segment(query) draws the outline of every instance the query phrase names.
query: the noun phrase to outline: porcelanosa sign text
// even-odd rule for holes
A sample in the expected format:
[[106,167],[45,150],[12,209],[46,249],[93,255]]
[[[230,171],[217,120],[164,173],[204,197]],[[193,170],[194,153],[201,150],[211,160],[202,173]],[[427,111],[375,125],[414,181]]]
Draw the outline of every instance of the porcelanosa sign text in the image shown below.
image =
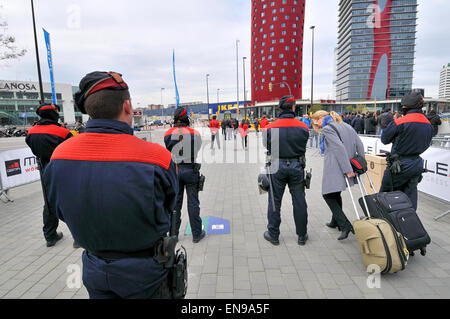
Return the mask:
[[0,82],[0,90],[11,91],[37,91],[37,89],[35,85],[31,83],[10,82]]

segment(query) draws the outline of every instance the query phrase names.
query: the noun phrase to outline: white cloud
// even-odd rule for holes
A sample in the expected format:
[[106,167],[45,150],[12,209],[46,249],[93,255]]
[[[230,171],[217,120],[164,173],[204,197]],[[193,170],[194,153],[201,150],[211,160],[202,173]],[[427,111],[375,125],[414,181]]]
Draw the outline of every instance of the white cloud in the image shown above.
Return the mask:
[[[35,3],[41,62],[44,81],[49,79],[42,32],[44,26],[51,34],[55,75],[58,82],[77,84],[83,75],[94,70],[113,70],[123,73],[131,88],[134,100],[142,104],[159,103],[161,98],[160,88],[164,87],[164,104],[174,103],[174,89],[172,73],[172,49],[176,49],[177,79],[181,98],[183,102],[206,100],[206,74],[210,73],[210,102],[216,102],[218,88],[220,88],[220,101],[231,101],[236,99],[236,52],[235,41],[239,38],[239,66],[240,100],[243,96],[242,56],[250,57],[251,0],[190,0],[152,1],[136,0],[127,2],[115,0],[62,0],[58,1],[40,0]],[[337,44],[337,30],[338,2],[334,0],[306,1],[306,8],[303,59],[303,97],[307,99],[310,94],[311,48],[311,24],[315,24],[315,97],[327,98],[333,96],[332,90],[334,50]],[[449,1],[427,0],[420,6],[414,86],[427,88],[427,95],[436,96],[440,68],[446,63],[450,62],[448,41],[443,38],[450,30],[450,26],[444,14],[450,11]],[[9,66],[0,65],[1,79],[37,80],[30,2],[26,0],[3,0],[3,16],[9,23],[9,33],[16,36],[18,45],[28,50],[27,55],[19,61],[12,61]],[[250,63],[247,59],[246,72],[247,89],[250,93]]]

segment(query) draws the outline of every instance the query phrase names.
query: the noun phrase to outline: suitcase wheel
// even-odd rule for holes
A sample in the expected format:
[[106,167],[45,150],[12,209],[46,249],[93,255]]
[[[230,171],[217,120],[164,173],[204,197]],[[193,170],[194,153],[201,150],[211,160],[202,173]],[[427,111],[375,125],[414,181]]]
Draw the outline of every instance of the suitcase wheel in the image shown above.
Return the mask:
[[420,251],[421,255],[424,256],[426,255],[426,248],[424,247],[425,248],[421,248]]

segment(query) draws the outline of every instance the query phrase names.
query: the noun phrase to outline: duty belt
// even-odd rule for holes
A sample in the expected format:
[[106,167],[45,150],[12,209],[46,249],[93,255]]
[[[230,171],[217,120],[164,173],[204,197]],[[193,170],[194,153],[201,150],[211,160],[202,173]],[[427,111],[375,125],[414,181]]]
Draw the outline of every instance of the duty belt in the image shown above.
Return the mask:
[[102,259],[107,260],[118,260],[126,258],[145,258],[154,257],[155,253],[155,246],[148,249],[143,250],[134,252],[127,252],[105,251],[90,251],[88,252]]

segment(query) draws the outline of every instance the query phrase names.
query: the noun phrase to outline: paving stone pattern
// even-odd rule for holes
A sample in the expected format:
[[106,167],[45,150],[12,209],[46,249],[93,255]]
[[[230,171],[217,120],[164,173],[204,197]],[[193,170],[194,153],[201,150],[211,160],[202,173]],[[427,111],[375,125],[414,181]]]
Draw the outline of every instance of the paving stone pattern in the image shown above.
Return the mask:
[[[297,299],[312,298],[331,299],[340,298],[371,299],[450,298],[450,215],[436,221],[432,218],[450,209],[449,205],[420,193],[418,213],[432,240],[425,257],[418,255],[410,258],[406,270],[396,274],[381,275],[379,288],[368,288],[368,278],[354,234],[344,241],[337,241],[338,231],[327,228],[324,224],[330,220],[331,214],[321,195],[321,188],[323,159],[316,149],[307,149],[307,167],[313,169],[312,188],[307,191],[309,240],[305,246],[298,246],[293,219],[290,193],[286,189],[283,200],[280,246],[273,246],[262,237],[267,225],[267,194],[260,195],[257,188],[257,176],[263,167],[264,155],[260,136],[250,133],[248,151],[242,150],[239,136],[236,146],[233,141],[221,142],[222,150],[210,151],[210,134],[206,128],[200,128],[205,143],[201,153],[202,172],[206,177],[205,190],[200,194],[202,217],[212,216],[230,220],[230,235],[209,235],[198,244],[193,244],[191,236],[180,235],[180,242],[188,251],[189,283],[187,298],[194,299],[293,298]],[[9,194],[15,201],[11,203],[0,203],[0,298],[84,299],[89,297],[85,287],[68,286],[67,281],[71,278],[73,267],[82,267],[81,257],[83,249],[74,249],[71,235],[63,221],[58,229],[64,233],[64,239],[52,248],[47,248],[42,234],[42,211],[43,201],[40,182],[11,189]],[[342,194],[345,212],[351,221],[356,219],[348,192]],[[163,144],[163,131],[153,131],[151,139],[155,142]],[[188,218],[185,204],[183,208],[181,235],[187,227]],[[20,148],[24,145],[22,139],[16,139],[17,143],[7,142]],[[359,187],[353,187],[353,195],[359,196]]]

